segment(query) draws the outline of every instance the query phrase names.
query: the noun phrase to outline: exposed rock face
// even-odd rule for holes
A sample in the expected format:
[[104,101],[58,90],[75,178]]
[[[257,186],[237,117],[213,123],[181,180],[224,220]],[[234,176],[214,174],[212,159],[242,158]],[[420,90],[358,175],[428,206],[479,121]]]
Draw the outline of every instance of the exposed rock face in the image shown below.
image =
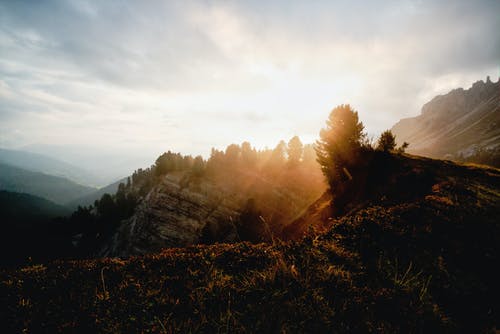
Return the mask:
[[445,95],[437,96],[423,106],[421,115],[411,118],[403,119],[393,126],[392,130],[399,144],[406,142],[410,143],[408,152],[438,158],[456,159],[473,155],[480,150],[486,150],[500,153],[500,80],[494,84],[488,77],[486,81],[478,81],[469,89],[465,90],[461,88],[452,91]]
[[153,252],[166,247],[181,247],[201,242],[204,234],[209,233],[212,237],[216,236],[219,241],[233,241],[237,239],[235,223],[240,214],[237,210],[241,207],[235,196],[228,196],[211,184],[205,183],[185,186],[179,177],[169,176],[165,177],[161,184],[153,188],[138,206],[134,215],[122,223],[109,244],[102,250],[101,255],[106,256],[125,256],[143,254]]

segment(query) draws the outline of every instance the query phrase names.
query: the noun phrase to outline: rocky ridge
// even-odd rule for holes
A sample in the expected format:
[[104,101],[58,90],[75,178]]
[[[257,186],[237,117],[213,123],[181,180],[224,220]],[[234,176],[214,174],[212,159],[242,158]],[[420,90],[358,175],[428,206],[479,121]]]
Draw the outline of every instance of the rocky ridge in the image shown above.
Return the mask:
[[202,242],[203,235],[207,233],[214,235],[222,242],[228,242],[237,240],[237,235],[235,223],[240,214],[239,210],[240,204],[235,196],[229,196],[212,184],[207,182],[186,184],[180,175],[166,175],[161,183],[153,188],[141,202],[136,209],[134,215],[122,223],[109,242],[102,250],[100,255],[107,256],[128,256],[148,253],[171,247],[181,247]]
[[410,143],[409,152],[414,154],[423,155],[435,158],[443,158],[455,160],[461,160],[482,151],[488,151],[492,154],[500,154],[500,80],[495,83],[488,78],[485,82],[481,80],[475,83],[467,90],[460,88],[453,90],[447,94],[436,97],[422,107],[421,115],[415,117],[403,119],[393,126],[392,131],[400,144],[404,142]]

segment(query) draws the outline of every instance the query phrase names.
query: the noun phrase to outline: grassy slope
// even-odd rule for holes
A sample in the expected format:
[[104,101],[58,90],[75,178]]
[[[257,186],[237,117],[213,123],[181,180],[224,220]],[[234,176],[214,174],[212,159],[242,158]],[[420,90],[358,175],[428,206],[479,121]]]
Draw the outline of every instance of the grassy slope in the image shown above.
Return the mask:
[[[498,275],[493,272],[498,263],[499,227],[499,171],[432,160],[403,157],[385,158],[378,162],[392,167],[369,192],[371,200],[363,201],[361,207],[332,222],[332,229],[318,236],[311,236],[296,242],[254,245],[239,243],[166,250],[158,254],[124,260],[110,259],[53,263],[0,272],[1,324],[7,324],[4,332],[20,332],[24,330],[103,332],[183,332],[191,331],[252,332],[440,332],[444,331],[479,332],[498,327]],[[381,184],[406,193],[379,196],[381,191],[388,192]],[[426,183],[413,193],[409,184]]]

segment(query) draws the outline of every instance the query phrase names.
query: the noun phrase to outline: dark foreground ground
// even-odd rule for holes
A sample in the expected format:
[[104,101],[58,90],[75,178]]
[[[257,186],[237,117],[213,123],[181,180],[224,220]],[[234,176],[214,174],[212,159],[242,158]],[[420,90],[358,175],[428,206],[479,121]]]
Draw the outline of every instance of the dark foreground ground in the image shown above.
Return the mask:
[[245,243],[215,245],[166,250],[160,253],[137,258],[55,262],[0,271],[0,324],[2,333],[40,333],[77,332],[82,333],[263,332],[420,333],[451,332],[475,333],[492,332],[499,327],[498,250],[500,242],[499,171],[428,160],[410,160],[411,178],[416,175],[429,184],[411,196],[393,194],[391,198],[375,198],[341,218],[329,220],[329,231],[293,242],[253,245]]

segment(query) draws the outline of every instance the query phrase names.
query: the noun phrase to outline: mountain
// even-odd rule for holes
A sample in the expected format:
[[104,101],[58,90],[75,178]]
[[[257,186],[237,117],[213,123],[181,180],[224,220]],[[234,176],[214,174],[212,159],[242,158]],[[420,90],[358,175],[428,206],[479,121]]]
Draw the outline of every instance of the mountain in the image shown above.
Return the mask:
[[422,107],[421,115],[411,118],[403,119],[393,126],[392,131],[399,143],[408,142],[410,145],[407,151],[411,153],[431,157],[485,163],[500,166],[500,80],[495,83],[490,81],[489,76],[486,81],[479,81],[473,84],[471,88],[465,90],[461,88],[453,90],[447,94],[436,97]]
[[[218,244],[166,249],[153,254],[122,259],[114,258],[46,263],[0,271],[0,300],[5,331],[82,332],[116,333],[121,332],[235,332],[434,333],[469,333],[494,332],[498,324],[498,275],[494,269],[498,263],[500,239],[500,170],[404,155],[392,155],[381,152],[373,152],[363,157],[363,168],[352,172],[353,177],[346,189],[322,197],[295,224],[297,242],[287,242]],[[309,228],[298,226],[304,221],[323,228],[324,233],[298,237]],[[344,203],[343,214],[339,211],[337,199]]]
[[0,147],[0,163],[22,168],[26,170],[62,177],[83,185],[92,186],[100,185],[106,182],[105,179],[84,169],[57,159],[44,155],[25,151],[4,149]]
[[66,228],[58,223],[55,218],[69,215],[71,211],[65,207],[40,197],[34,196],[29,194],[4,191],[0,191],[0,227],[2,231],[0,234],[0,266],[15,265],[24,262],[30,258],[36,259],[59,258],[64,257],[64,253],[71,249],[71,239],[64,233]]
[[123,178],[110,184],[95,191],[78,198],[74,199],[66,204],[66,207],[75,209],[79,206],[86,206],[93,205],[95,201],[101,198],[105,194],[115,194],[117,191],[120,183],[126,183],[127,178]]
[[52,157],[56,157],[73,165],[90,172],[93,175],[97,176],[95,186],[104,186],[117,180],[125,175],[129,175],[138,168],[143,167],[148,165],[154,157],[158,155],[157,152],[153,152],[147,147],[141,147],[135,150],[127,145],[113,148],[107,148],[105,144],[99,147],[94,146],[67,144],[51,145],[38,143],[24,146],[19,149],[26,151],[33,152]]
[[40,197],[24,193],[18,193],[0,190],[0,209],[2,221],[3,223],[10,222],[15,222],[19,224],[23,224],[26,222],[45,220],[69,214],[70,210],[65,207]]
[[[318,171],[312,172],[302,168],[291,169],[283,168],[280,177],[270,178],[257,172],[250,173],[236,172],[234,178],[229,178],[224,174],[225,180],[205,176],[191,180],[189,172],[176,172],[163,175],[142,199],[131,217],[121,223],[119,227],[99,253],[105,256],[122,256],[141,255],[158,251],[166,247],[182,247],[201,243],[232,242],[243,240],[270,240],[273,236],[279,236],[282,225],[298,216],[324,189],[323,181],[317,177]],[[301,189],[293,189],[300,182],[304,183]],[[290,181],[290,177],[295,177],[294,182]]]
[[201,242],[204,228],[210,226],[215,230],[220,241],[237,241],[237,235],[235,225],[239,219],[242,200],[241,196],[230,196],[214,183],[204,181],[202,185],[192,186],[183,186],[181,181],[182,176],[178,175],[166,175],[161,183],[152,189],[137,207],[133,216],[121,224],[119,228],[101,253],[108,256],[126,256],[149,253],[160,250],[165,247],[175,247],[196,244]]
[[26,193],[45,198],[59,204],[64,204],[94,191],[97,189],[78,184],[70,180],[63,178],[38,172],[34,172],[2,163],[0,163],[0,189],[15,192]]

